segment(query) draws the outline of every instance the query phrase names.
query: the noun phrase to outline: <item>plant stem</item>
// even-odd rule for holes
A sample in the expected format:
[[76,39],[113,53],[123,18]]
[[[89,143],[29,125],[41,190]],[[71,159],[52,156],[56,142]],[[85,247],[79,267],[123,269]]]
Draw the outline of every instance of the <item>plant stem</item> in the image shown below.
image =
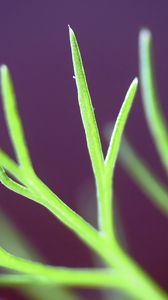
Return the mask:
[[3,106],[9,133],[15,152],[17,158],[22,167],[26,169],[27,173],[30,169],[30,173],[32,170],[32,165],[25,137],[21,119],[17,108],[17,104],[13,85],[9,71],[6,65],[2,65],[0,69],[1,75],[1,86],[2,94]]
[[[77,270],[62,268],[56,268],[18,258],[8,253],[4,250],[0,248],[0,264],[2,267],[25,273],[31,276],[38,276],[36,277],[20,277],[20,282],[28,282],[33,279],[40,283],[52,283],[68,285],[78,285],[88,287],[104,287],[117,288],[140,300],[166,300],[168,297],[120,247],[117,241],[115,234],[113,217],[111,217],[113,192],[112,186],[114,169],[121,139],[127,118],[133,102],[137,87],[137,79],[134,80],[127,93],[116,122],[105,161],[104,158],[97,125],[90,97],[80,53],[76,39],[72,30],[70,28],[70,37],[74,69],[78,92],[78,98],[87,141],[88,148],[95,177],[99,207],[99,215],[101,218],[100,231],[98,231],[70,208],[41,181],[36,175],[33,169],[27,147],[21,122],[17,109],[13,87],[7,67],[5,66],[1,67],[2,87],[5,113],[11,138],[19,164],[14,163],[4,152],[0,151],[0,158],[1,166],[17,179],[23,185],[19,185],[8,177],[1,168],[0,173],[1,180],[8,188],[33,200],[41,204],[54,214],[59,220],[69,228],[91,249],[107,264],[110,269],[98,270]],[[11,277],[9,279],[18,284],[19,277]],[[7,279],[7,277],[1,277],[2,281]]]
[[[91,270],[93,269],[77,269],[63,268],[53,267],[29,261],[12,255],[8,253],[4,250],[0,248],[1,258],[3,258],[3,262],[1,263],[2,267],[8,268],[14,270],[18,272],[22,272],[31,276],[25,278],[23,274],[17,275],[17,277],[9,278],[11,280],[15,283],[19,283],[19,275],[20,277],[20,282],[22,283],[26,281],[28,283],[34,279],[34,283],[41,284],[54,285],[52,284],[71,286],[99,287],[108,287],[113,288],[111,287],[119,288],[121,285],[121,276],[120,272],[114,270],[108,269],[103,270],[99,269]],[[0,283],[7,281],[7,275],[0,277]]]
[[152,36],[149,30],[145,29],[141,31],[139,37],[139,63],[141,82],[141,88],[143,104],[147,122],[157,150],[164,168],[168,174],[168,128],[160,103],[156,83],[154,68],[152,48]]

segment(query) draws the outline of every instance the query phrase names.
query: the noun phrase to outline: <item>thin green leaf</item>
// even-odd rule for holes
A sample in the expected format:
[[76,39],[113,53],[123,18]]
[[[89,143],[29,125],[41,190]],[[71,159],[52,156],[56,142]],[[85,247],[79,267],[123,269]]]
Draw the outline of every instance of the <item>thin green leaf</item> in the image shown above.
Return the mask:
[[85,131],[87,143],[88,148],[93,169],[96,180],[101,181],[102,175],[104,168],[104,161],[100,138],[96,121],[94,111],[91,100],[88,88],[85,74],[81,56],[77,41],[74,33],[71,28],[69,28],[70,40],[72,55],[74,71],[77,88],[78,94],[78,98],[81,115]]
[[120,143],[124,128],[131,108],[134,100],[137,88],[138,83],[138,79],[136,78],[135,78],[130,86],[130,87],[125,97],[125,99],[123,103],[117,118],[111,137],[110,142],[105,161],[105,164],[107,169],[107,173],[110,174],[110,177],[113,176],[114,169],[119,149],[120,145]]
[[167,172],[168,172],[168,128],[161,109],[156,85],[152,55],[152,38],[151,34],[149,30],[141,30],[139,38],[139,59],[140,69],[141,87],[143,103],[147,122],[152,136],[158,152],[161,160]]
[[129,140],[123,139],[122,142],[119,153],[119,160],[123,166],[130,175],[133,180],[139,185],[142,190],[149,198],[162,212],[168,216],[168,189],[164,185],[149,167],[132,147],[128,141]]
[[80,52],[76,38],[74,33],[69,26],[70,43],[71,47],[73,64],[76,83],[77,87],[78,97],[79,106],[86,137],[87,145],[96,182],[96,186],[98,207],[98,218],[99,228],[105,230],[106,226],[106,220],[102,216],[102,210],[104,210],[103,206],[104,190],[103,186],[104,182],[104,160],[100,138],[95,116],[87,83],[84,69]]
[[13,86],[10,74],[8,69],[6,65],[2,65],[0,69],[1,77],[1,83],[2,95],[4,111],[9,131],[10,136],[15,152],[17,158],[19,163],[25,168],[28,170],[32,170],[32,164],[30,158],[29,152],[27,147],[23,129],[21,120],[18,112],[15,95]]

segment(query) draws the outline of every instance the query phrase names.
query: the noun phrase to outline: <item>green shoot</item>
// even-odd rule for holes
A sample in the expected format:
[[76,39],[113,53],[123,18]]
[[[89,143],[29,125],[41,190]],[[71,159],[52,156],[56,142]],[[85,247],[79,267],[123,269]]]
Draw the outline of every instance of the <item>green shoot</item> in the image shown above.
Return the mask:
[[13,86],[8,69],[4,64],[2,67],[1,65],[1,84],[3,104],[6,120],[7,123],[10,136],[15,152],[18,161],[22,167],[27,169],[28,172],[28,169],[32,170],[32,166],[24,134],[20,117],[18,113],[15,95]]
[[120,145],[120,143],[122,135],[128,116],[129,113],[132,106],[133,101],[135,97],[135,95],[137,88],[138,82],[137,78],[135,78],[132,83],[127,93],[124,101],[120,111],[117,118],[113,131],[111,136],[110,143],[105,161],[106,167],[112,178],[113,174],[115,165]]
[[[77,87],[79,104],[87,142],[90,157],[96,182],[97,199],[99,208],[98,216],[99,220],[99,228],[96,229],[84,220],[81,216],[76,213],[45,185],[34,172],[28,152],[13,90],[8,68],[4,65],[1,69],[1,81],[4,109],[12,143],[16,153],[19,164],[15,163],[6,153],[0,150],[1,182],[8,188],[37,202],[45,207],[65,225],[75,233],[95,254],[99,256],[107,267],[100,269],[74,269],[53,267],[23,259],[10,254],[5,250],[0,247],[0,266],[12,271],[19,272],[19,274],[9,275],[4,275],[0,278],[3,285],[22,285],[23,283],[28,285],[33,282],[37,284],[49,285],[58,284],[56,285],[104,288],[116,288],[139,300],[166,300],[168,297],[128,255],[120,246],[117,241],[113,222],[113,215],[112,200],[113,196],[112,181],[113,174],[121,138],[129,112],[132,106],[137,87],[137,79],[135,79],[129,89],[117,119],[112,136],[106,159],[104,160],[99,134],[89,93],[81,57],[76,38],[72,30],[70,28],[70,40],[75,76]],[[18,180],[19,184],[8,177],[4,170]]]
[[81,114],[86,136],[87,144],[93,169],[95,177],[97,193],[99,213],[99,227],[105,235],[109,235],[114,240],[114,236],[112,233],[112,213],[111,215],[112,207],[112,198],[111,175],[113,171],[115,164],[120,142],[121,136],[131,107],[134,99],[137,87],[137,79],[134,80],[130,87],[128,91],[124,102],[116,122],[116,126],[109,147],[107,156],[105,162],[103,156],[101,143],[95,116],[86,80],[86,78],[80,52],[76,38],[74,33],[71,28],[69,28],[70,34],[70,39],[72,54],[74,69],[75,77],[78,93],[78,98]]
[[104,170],[104,162],[102,149],[97,125],[92,104],[87,84],[84,69],[80,52],[75,35],[71,28],[69,26],[70,40],[71,47],[72,53],[72,57],[74,69],[76,83],[77,87],[79,104],[80,110],[85,131],[87,142],[88,148],[95,177],[98,183],[101,182],[102,174]]
[[90,157],[95,178],[96,183],[97,195],[98,199],[99,217],[99,228],[104,227],[103,221],[101,217],[103,190],[102,185],[103,187],[104,173],[105,169],[104,164],[104,160],[101,143],[98,129],[93,107],[92,104],[88,88],[84,69],[80,52],[76,38],[74,33],[70,27],[69,28],[70,40],[74,70],[75,77],[77,88],[79,105],[82,119],[86,136],[87,144]]
[[139,54],[140,68],[141,86],[142,96],[145,114],[146,114],[146,118],[150,131],[155,143],[158,152],[163,165],[168,173],[168,128],[161,109],[155,81],[154,68],[152,58],[152,38],[151,34],[149,30],[141,30],[139,38]]

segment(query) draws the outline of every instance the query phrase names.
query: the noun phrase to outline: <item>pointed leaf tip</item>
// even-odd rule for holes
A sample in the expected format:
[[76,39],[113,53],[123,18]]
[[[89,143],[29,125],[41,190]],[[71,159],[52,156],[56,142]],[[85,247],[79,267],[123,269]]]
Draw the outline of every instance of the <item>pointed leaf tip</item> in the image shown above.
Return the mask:
[[1,71],[2,70],[8,70],[8,69],[7,65],[3,64],[0,66]]
[[110,178],[113,176],[114,170],[115,165],[118,153],[122,135],[125,127],[126,122],[134,100],[137,89],[138,82],[138,78],[135,78],[132,82],[126,94],[125,98],[118,115],[114,127],[111,137],[107,153],[105,160],[105,164],[109,173]]
[[141,30],[139,34],[139,38],[140,40],[149,41],[152,39],[152,35],[150,30],[146,28],[145,28]]
[[0,74],[1,76],[8,73],[9,71],[7,65],[4,64],[0,66]]
[[138,79],[139,78],[135,77],[130,86],[126,94],[126,98],[125,96],[126,99],[132,90],[133,93],[137,93],[136,92],[138,85]]
[[71,25],[68,25],[69,31],[70,40],[72,37],[76,37],[75,36],[74,32],[70,26]]
[[69,31],[73,29],[71,27],[68,23],[68,27]]
[[138,85],[138,78],[136,76],[132,82],[131,86],[130,87],[134,86],[136,89]]
[[138,78],[136,76],[133,81],[137,86],[138,83]]

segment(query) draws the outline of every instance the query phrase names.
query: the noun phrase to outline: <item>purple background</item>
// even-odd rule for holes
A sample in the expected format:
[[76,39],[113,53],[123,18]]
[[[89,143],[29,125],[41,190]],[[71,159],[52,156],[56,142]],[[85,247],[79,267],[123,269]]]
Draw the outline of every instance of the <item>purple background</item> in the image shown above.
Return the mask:
[[[42,0],[30,1],[12,1],[1,1],[0,16],[0,63],[6,63],[10,68],[14,82],[20,110],[32,159],[38,174],[67,204],[84,216],[88,215],[83,209],[85,200],[80,196],[79,187],[89,181],[93,183],[92,174],[77,102],[76,88],[74,83],[68,32],[68,23],[73,28],[77,36],[83,59],[97,119],[105,151],[107,147],[103,137],[103,129],[107,122],[115,119],[128,87],[133,78],[138,75],[138,62],[137,47],[139,30],[143,27],[149,27],[153,34],[157,76],[163,108],[168,119],[167,92],[168,46],[167,31],[168,1],[149,1],[145,0],[137,1],[94,1],[64,1],[46,1]],[[122,169],[117,165],[115,180],[115,190],[118,196],[118,204],[127,236],[131,255],[168,291],[168,237],[167,233],[168,222],[137,188]],[[25,235],[39,250],[49,264],[76,267],[87,267],[93,265],[92,258],[88,249],[68,230],[46,210],[32,202],[14,194],[1,186],[0,195],[1,207],[19,227]],[[143,156],[160,175],[165,182],[165,177],[146,125],[142,110],[140,93],[138,93],[126,129],[129,138]],[[8,153],[12,154],[1,108],[0,107],[1,133],[1,145]],[[1,290],[0,295],[5,296],[7,291]],[[92,295],[91,291],[87,296]]]

